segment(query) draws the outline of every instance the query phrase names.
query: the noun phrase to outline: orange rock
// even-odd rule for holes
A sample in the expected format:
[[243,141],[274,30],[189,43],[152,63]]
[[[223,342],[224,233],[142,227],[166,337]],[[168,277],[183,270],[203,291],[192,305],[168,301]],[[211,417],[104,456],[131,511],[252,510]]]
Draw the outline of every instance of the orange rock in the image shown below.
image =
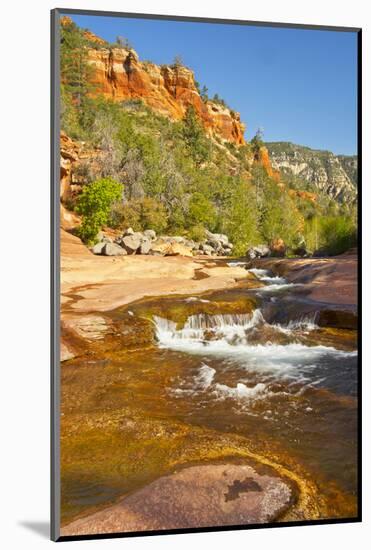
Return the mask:
[[88,56],[89,63],[93,70],[90,79],[94,87],[94,95],[99,94],[116,101],[122,101],[130,99],[141,99],[148,105],[162,114],[174,120],[179,120],[183,118],[188,106],[192,105],[195,109],[208,133],[218,135],[223,139],[239,145],[244,144],[244,135],[245,126],[240,120],[240,115],[226,107],[209,100],[204,103],[197,89],[193,71],[183,66],[160,66],[147,62],[140,62],[137,53],[133,50],[118,47],[111,49],[88,49]]
[[270,159],[268,149],[264,146],[259,148],[258,152],[255,155],[254,162],[264,167],[268,175],[278,183],[280,182],[280,174],[279,170],[273,169]]
[[273,256],[282,256],[282,258],[285,254],[286,248],[284,241],[280,238],[276,238],[278,239],[274,239],[270,245],[270,247]]

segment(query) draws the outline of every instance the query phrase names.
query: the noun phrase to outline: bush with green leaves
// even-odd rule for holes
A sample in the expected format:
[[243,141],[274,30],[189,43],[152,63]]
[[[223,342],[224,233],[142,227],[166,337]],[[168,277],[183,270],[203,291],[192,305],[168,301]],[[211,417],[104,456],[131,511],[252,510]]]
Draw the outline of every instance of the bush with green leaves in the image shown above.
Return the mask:
[[131,227],[136,231],[141,231],[147,229],[152,229],[159,233],[164,232],[167,227],[168,217],[166,210],[163,204],[157,200],[150,197],[145,197],[125,202],[116,203],[111,207],[110,220],[112,226],[119,229],[126,229]]
[[102,178],[85,186],[77,201],[76,210],[82,217],[82,222],[79,231],[79,235],[84,242],[91,243],[95,240],[97,235],[101,228],[109,222],[110,213],[112,204],[118,201],[122,198],[123,189],[123,185],[111,178]]

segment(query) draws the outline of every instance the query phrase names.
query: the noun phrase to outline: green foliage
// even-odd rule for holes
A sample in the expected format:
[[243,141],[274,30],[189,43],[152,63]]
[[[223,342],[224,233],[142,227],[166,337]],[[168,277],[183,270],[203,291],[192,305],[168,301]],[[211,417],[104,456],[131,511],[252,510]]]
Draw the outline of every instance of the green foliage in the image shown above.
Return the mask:
[[105,178],[96,181],[84,187],[82,192],[77,202],[76,211],[82,215],[82,223],[79,229],[79,236],[86,242],[92,242],[103,225],[108,224],[111,207],[113,203],[119,201],[122,196],[123,186],[111,178]]
[[299,242],[304,223],[303,217],[298,210],[293,200],[289,195],[286,190],[280,189],[276,183],[270,181],[265,184],[263,191],[263,197],[261,209],[261,232],[264,239],[267,243],[271,243],[277,239],[283,239],[287,247],[295,247]]
[[305,238],[308,250],[312,252],[319,250],[330,256],[340,254],[357,245],[357,228],[355,219],[348,215],[340,215],[336,216],[317,216],[307,221],[305,227]]
[[188,234],[189,238],[194,240],[196,242],[200,242],[205,239],[205,228],[203,225],[199,224],[192,227],[188,230]]
[[114,204],[111,210],[110,217],[112,226],[117,228],[124,229],[131,227],[138,232],[147,229],[153,229],[158,233],[162,232],[167,228],[168,218],[166,210],[162,203],[150,197],[143,197],[143,198],[130,201],[126,203],[118,203]]
[[73,23],[71,25],[61,26],[61,46],[60,50],[61,70],[61,81],[66,91],[68,91],[73,101],[74,101],[80,106],[89,88],[89,77],[91,73],[87,60],[87,50],[88,42],[84,35],[82,30]]
[[202,125],[193,106],[189,106],[187,109],[181,130],[181,134],[187,146],[189,154],[197,165],[199,165],[210,159],[210,141],[206,136]]
[[221,226],[221,230],[226,233],[234,244],[234,254],[239,255],[244,255],[249,247],[260,242],[259,223],[259,213],[257,207],[255,192],[253,186],[243,181],[236,181],[231,193],[227,200],[223,209],[223,216]]
[[209,97],[208,96],[208,88],[204,85],[201,90],[200,94],[202,99],[204,102],[208,101]]
[[218,104],[224,107],[228,107],[226,101],[220,97],[217,93],[215,93],[212,99],[213,102]]
[[207,228],[212,228],[215,222],[216,218],[216,212],[213,204],[205,195],[200,192],[194,192],[189,201],[189,206],[188,210],[187,223],[189,226],[193,226],[201,224]]
[[261,148],[264,144],[263,139],[263,133],[262,129],[258,128],[255,135],[252,139],[250,143],[251,143],[252,150],[254,154],[258,153]]

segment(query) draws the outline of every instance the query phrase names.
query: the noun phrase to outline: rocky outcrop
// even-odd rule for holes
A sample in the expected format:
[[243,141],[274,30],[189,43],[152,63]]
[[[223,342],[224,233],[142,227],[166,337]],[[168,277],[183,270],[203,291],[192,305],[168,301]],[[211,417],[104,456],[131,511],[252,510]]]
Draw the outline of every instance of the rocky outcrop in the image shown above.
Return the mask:
[[133,49],[100,47],[96,49],[91,47],[88,51],[88,61],[92,71],[90,78],[95,93],[118,102],[123,101],[141,99],[149,106],[158,112],[175,120],[179,120],[183,118],[188,106],[193,106],[209,135],[216,135],[225,140],[239,145],[244,143],[244,133],[245,127],[240,119],[240,115],[221,104],[210,100],[203,101],[197,88],[193,71],[181,65],[158,65],[145,61],[141,62],[137,54]]
[[271,177],[278,183],[280,182],[280,174],[279,169],[276,169],[272,164],[267,147],[263,146],[262,145],[254,155],[254,163],[262,166],[266,170],[267,174]]
[[68,204],[74,197],[80,193],[82,186],[86,183],[87,178],[83,171],[89,163],[93,170],[98,158],[102,154],[100,150],[88,148],[84,142],[74,141],[62,130],[60,136],[60,198],[64,204]]
[[357,156],[352,156],[336,155],[331,152],[327,151],[314,150],[307,147],[297,145],[287,142],[266,143],[270,156],[272,167],[280,171],[284,178],[297,183],[306,183],[314,193],[324,193],[332,198],[342,202],[355,201],[357,196]]

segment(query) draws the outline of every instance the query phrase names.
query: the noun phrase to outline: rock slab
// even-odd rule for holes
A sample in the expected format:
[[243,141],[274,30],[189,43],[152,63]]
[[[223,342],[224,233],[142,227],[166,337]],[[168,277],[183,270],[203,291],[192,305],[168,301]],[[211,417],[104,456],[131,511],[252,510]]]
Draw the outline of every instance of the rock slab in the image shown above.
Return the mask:
[[61,530],[61,536],[122,532],[179,529],[217,526],[259,524],[272,521],[288,508],[293,501],[292,489],[282,478],[258,474],[250,465],[216,464],[189,467],[169,475],[160,478],[104,510],[73,522]]

